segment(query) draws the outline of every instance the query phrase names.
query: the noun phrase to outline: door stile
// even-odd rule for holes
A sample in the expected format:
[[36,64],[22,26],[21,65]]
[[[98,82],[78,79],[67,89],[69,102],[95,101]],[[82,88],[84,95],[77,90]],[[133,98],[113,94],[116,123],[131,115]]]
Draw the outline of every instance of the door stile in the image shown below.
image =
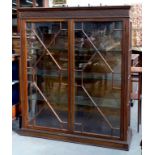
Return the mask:
[[28,124],[28,108],[27,104],[28,100],[27,83],[27,57],[26,40],[26,22],[25,20],[21,20],[20,23],[22,27],[21,32],[21,50],[20,67],[20,90],[23,90],[21,91],[20,92],[21,108],[23,114],[22,115],[22,127],[26,127]]
[[121,135],[120,139],[123,140],[127,140],[128,136],[127,138],[128,133],[127,135],[128,129],[128,115],[129,97],[127,92],[128,90],[128,82],[129,78],[128,73],[129,68],[128,64],[129,54],[129,47],[128,45],[129,41],[129,37],[128,39],[129,35],[128,36],[129,32],[128,27],[129,25],[128,20],[124,19],[123,22],[123,39],[122,44],[123,42],[122,59],[122,64],[123,62],[122,67],[122,91],[121,96],[122,94],[121,101]]
[[74,128],[74,113],[75,99],[74,84],[75,86],[74,69],[74,22],[71,18],[71,20],[68,20],[68,61],[69,59],[68,66],[68,81],[69,85],[68,90],[68,96],[69,94],[68,99],[68,128],[70,132],[73,132]]

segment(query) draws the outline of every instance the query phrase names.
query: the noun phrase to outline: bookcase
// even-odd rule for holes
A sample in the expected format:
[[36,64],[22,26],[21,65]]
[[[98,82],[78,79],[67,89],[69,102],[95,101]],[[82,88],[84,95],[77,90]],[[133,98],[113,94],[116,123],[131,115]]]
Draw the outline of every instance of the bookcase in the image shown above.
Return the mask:
[[129,14],[130,6],[106,6],[102,7],[75,7],[53,8],[20,8],[19,11],[21,43],[20,80],[20,97],[22,109],[22,124],[21,133],[25,135],[75,142],[128,150],[131,138],[130,119],[130,92],[129,88],[130,84],[130,58],[131,52],[130,45],[130,32],[131,27]]

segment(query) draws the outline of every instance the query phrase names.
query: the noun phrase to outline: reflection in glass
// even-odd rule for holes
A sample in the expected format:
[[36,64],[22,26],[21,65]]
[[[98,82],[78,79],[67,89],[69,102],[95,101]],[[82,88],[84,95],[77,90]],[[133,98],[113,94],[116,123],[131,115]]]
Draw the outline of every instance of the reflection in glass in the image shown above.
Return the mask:
[[67,36],[67,30],[62,32],[60,25],[65,23],[67,29],[67,23],[53,22],[49,23],[27,23],[27,47],[28,51],[27,60],[28,85],[29,101],[29,123],[35,125],[56,128],[67,129],[68,113],[68,49],[65,47],[68,45]]
[[120,136],[120,119],[121,87],[121,51],[122,23],[120,22],[76,22],[75,25],[75,81],[75,123],[82,123],[82,128],[75,125],[75,130],[81,132],[94,133],[104,135]]
[[33,0],[20,0],[20,7],[33,7]]
[[36,6],[39,7],[43,7],[43,0],[36,0]]
[[20,0],[20,7],[43,7],[43,0],[34,0],[36,1],[32,0]]

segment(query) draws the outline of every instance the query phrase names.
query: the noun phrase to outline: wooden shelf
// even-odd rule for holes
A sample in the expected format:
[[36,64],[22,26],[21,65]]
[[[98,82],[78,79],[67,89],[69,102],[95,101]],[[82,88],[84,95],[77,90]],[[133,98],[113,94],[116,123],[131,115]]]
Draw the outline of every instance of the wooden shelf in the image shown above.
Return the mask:
[[142,67],[131,67],[131,73],[142,73]]

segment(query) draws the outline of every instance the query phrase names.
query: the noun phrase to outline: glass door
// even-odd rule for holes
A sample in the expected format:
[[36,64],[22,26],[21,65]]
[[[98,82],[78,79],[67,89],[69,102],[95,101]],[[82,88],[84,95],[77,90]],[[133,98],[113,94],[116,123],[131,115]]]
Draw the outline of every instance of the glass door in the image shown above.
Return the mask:
[[67,22],[29,22],[26,24],[27,50],[27,60],[28,92],[28,112],[29,110],[28,117],[29,125],[51,128],[62,129],[68,129],[68,26]]
[[[28,84],[28,117],[29,125],[43,127],[65,130],[69,130],[72,125],[74,129],[71,132],[87,134],[104,135],[120,137],[120,119],[121,97],[121,93],[122,87],[121,82],[122,50],[122,22],[113,22],[109,21],[105,22],[76,22],[72,25],[70,25],[66,22],[28,22],[26,25],[27,45],[27,62]],[[73,59],[74,65],[70,65],[71,60],[68,59]],[[70,75],[72,75],[76,78],[72,81]],[[74,51],[71,51],[71,49],[74,45]],[[74,97],[72,101],[69,97]],[[70,54],[74,56],[70,58]],[[74,88],[73,92],[70,88]],[[74,92],[73,96],[70,93]]]
[[121,96],[121,72],[122,38],[122,22],[75,22],[74,30],[75,34],[75,43],[74,47],[75,51],[75,65],[74,69],[75,77],[75,106],[74,110],[75,114],[75,123],[74,128],[76,132],[91,134],[107,135],[120,137],[120,118]]

